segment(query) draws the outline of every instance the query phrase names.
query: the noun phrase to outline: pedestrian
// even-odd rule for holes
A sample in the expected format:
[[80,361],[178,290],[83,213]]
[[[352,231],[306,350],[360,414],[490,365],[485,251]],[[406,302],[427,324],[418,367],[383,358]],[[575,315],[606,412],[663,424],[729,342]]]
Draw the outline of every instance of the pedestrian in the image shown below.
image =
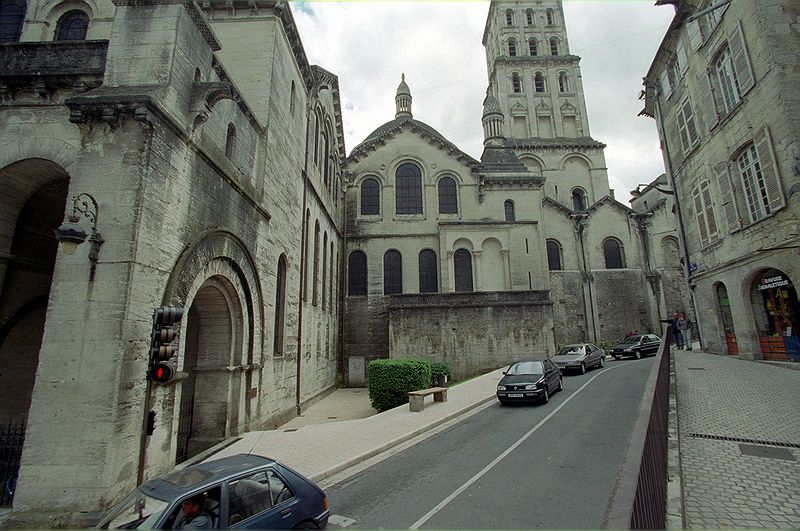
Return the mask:
[[682,349],[683,347],[682,335],[678,327],[679,313],[675,311],[671,319],[663,319],[659,321],[670,325],[672,331],[672,335],[674,343],[677,349]]
[[687,317],[685,313],[682,313],[680,318],[678,322],[678,328],[685,344],[686,351],[692,351],[692,340],[693,322]]

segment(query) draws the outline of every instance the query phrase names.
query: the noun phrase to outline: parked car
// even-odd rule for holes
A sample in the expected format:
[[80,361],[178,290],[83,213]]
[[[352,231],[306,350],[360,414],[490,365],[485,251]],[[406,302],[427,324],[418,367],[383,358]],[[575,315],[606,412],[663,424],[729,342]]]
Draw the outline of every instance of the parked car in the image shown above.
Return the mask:
[[655,355],[658,351],[661,342],[661,338],[652,334],[644,334],[640,335],[633,335],[625,338],[623,342],[611,349],[612,356],[617,360],[626,356],[631,356],[640,359],[644,356]]
[[604,367],[605,353],[602,349],[591,343],[581,343],[564,346],[556,355],[553,359],[553,361],[563,373],[567,371],[575,371],[584,374],[587,369],[594,367]]
[[521,361],[512,363],[497,386],[496,395],[502,406],[512,402],[537,401],[547,403],[552,393],[562,390],[562,375],[557,366],[550,359]]
[[204,501],[201,511],[213,521],[213,528],[258,528],[262,529],[309,528],[325,528],[330,514],[327,498],[323,491],[309,480],[288,467],[268,458],[250,455],[237,455],[186,467],[145,482],[124,499],[99,522],[98,529],[117,528],[172,529],[183,516],[182,503],[201,494]]

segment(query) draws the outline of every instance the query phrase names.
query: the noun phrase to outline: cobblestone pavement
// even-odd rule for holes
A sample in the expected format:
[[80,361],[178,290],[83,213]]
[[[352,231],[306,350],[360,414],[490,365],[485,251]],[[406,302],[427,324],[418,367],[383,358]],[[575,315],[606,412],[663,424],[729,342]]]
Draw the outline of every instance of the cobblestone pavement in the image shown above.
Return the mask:
[[800,371],[696,351],[676,351],[675,358],[683,493],[686,528],[800,528],[800,389]]

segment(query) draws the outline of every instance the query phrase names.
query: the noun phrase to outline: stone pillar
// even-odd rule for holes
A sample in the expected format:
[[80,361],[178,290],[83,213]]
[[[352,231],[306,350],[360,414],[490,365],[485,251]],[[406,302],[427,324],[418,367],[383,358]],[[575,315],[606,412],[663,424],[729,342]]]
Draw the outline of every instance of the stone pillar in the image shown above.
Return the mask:
[[505,282],[505,289],[509,291],[512,289],[511,284],[510,254],[509,250],[504,249],[500,251],[504,266]]
[[454,267],[454,250],[447,250],[447,263],[449,276],[447,286],[447,292],[455,292]]
[[482,274],[480,257],[483,251],[473,251],[472,253],[475,259],[475,272],[474,276],[475,278],[474,291],[482,291],[483,282],[482,281]]

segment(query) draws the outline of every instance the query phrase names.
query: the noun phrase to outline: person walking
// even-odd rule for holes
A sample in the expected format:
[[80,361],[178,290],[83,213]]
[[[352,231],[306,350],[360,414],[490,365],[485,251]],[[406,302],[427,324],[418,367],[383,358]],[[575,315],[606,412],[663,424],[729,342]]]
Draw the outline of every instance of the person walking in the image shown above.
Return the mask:
[[681,313],[680,319],[678,321],[677,325],[681,335],[687,351],[692,351],[692,338],[693,322],[687,317],[685,313]]

